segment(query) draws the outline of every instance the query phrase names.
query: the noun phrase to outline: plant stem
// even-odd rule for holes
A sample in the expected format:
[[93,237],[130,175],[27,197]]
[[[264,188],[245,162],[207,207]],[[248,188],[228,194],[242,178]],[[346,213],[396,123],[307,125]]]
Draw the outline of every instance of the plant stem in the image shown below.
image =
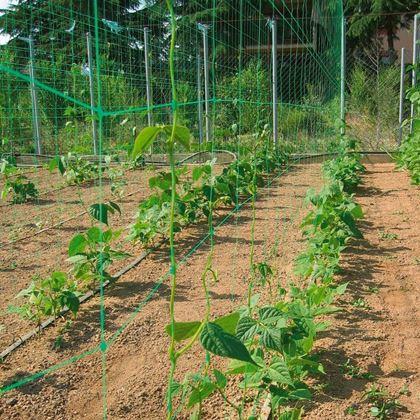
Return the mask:
[[175,318],[174,307],[176,291],[176,263],[174,241],[174,222],[176,194],[176,182],[174,156],[174,143],[177,120],[177,95],[175,81],[174,58],[175,48],[176,22],[172,2],[172,0],[165,0],[170,13],[171,19],[171,40],[170,45],[169,66],[172,92],[173,114],[173,121],[171,137],[169,141],[168,149],[169,155],[171,174],[171,194],[170,217],[170,233],[169,237],[170,245],[170,262],[171,282],[170,305],[171,338],[169,348],[170,370],[168,386],[167,415],[167,419],[171,419],[173,414],[172,395],[172,388],[176,366],[175,333]]
[[241,407],[238,406],[233,403],[228,399],[223,391],[219,388],[217,390],[218,392],[221,396],[223,400],[235,410],[238,414],[238,416],[239,420],[242,420],[242,411]]

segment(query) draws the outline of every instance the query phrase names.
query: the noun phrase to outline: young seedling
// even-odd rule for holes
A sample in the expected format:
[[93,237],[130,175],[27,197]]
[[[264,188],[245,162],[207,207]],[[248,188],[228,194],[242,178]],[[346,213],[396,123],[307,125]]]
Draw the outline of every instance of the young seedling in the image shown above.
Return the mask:
[[351,363],[350,359],[348,359],[342,366],[342,370],[343,374],[344,374],[351,377],[351,378],[364,379],[370,381],[374,379],[374,375],[371,374],[367,372],[365,372],[359,367]]
[[380,239],[385,240],[394,240],[398,239],[398,235],[397,234],[384,231],[380,231],[378,235]]
[[72,271],[76,279],[83,283],[89,288],[93,288],[105,281],[113,281],[112,276],[108,273],[107,269],[111,264],[115,260],[123,259],[131,255],[130,254],[117,250],[112,247],[112,242],[121,235],[121,231],[103,230],[98,227],[92,227],[83,234],[78,234],[73,237],[69,244],[68,253],[69,257],[67,260],[73,265]]
[[370,309],[370,307],[366,301],[362,298],[356,298],[352,303],[352,304],[354,307],[366,309]]
[[6,160],[0,160],[0,173],[2,176],[4,184],[1,193],[1,199],[5,200],[8,195],[12,194],[12,204],[21,204],[26,202],[30,199],[38,198],[39,193],[33,182],[29,181],[27,177],[21,173],[17,167],[11,164]]
[[395,418],[397,411],[403,407],[398,400],[391,397],[389,395],[383,387],[379,387],[374,384],[363,394],[363,399],[369,401],[371,405],[370,412],[372,416],[378,419],[383,420]]

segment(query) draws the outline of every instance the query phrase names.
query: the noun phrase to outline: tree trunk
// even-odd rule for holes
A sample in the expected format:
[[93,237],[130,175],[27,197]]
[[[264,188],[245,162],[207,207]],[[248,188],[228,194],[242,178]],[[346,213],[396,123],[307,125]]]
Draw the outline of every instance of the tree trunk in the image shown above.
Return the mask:
[[387,33],[388,51],[391,52],[389,51],[394,51],[394,33],[393,28],[389,28],[387,29]]

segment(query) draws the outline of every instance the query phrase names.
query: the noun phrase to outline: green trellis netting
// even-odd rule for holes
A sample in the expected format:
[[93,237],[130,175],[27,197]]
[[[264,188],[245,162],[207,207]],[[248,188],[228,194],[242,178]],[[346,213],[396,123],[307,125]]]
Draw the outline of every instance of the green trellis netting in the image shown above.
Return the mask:
[[[205,161],[220,153],[230,162],[252,147],[256,132],[270,131],[270,142],[296,156],[321,154],[334,151],[340,132],[344,100],[342,62],[343,8],[340,0],[180,0],[173,3],[176,25],[176,37],[174,57],[176,104],[173,99],[169,66],[172,23],[166,2],[161,0],[26,0],[0,14],[0,123],[1,155],[19,164],[37,166],[37,175],[46,177],[41,166],[55,156],[72,155],[99,162],[99,181],[91,198],[97,203],[104,202],[106,196],[105,155],[115,163],[128,160],[136,136],[146,126],[171,124],[175,108],[179,124],[189,128],[192,136],[191,151],[176,144],[176,155],[178,162],[200,152],[206,152]],[[40,369],[19,374],[19,366],[10,366],[12,380],[2,383],[0,393],[6,396],[11,392],[92,355],[102,357],[103,417],[107,416],[107,354],[163,284],[168,283],[175,268],[165,264],[165,273],[158,273],[149,289],[126,312],[124,319],[110,329],[108,321],[113,309],[105,304],[107,279],[101,278],[94,319],[89,328],[97,339],[96,345],[81,352],[74,348],[49,359]],[[235,207],[221,220],[214,221],[210,215],[208,232],[177,260],[175,264],[182,265],[209,239],[213,250],[213,232],[232,218],[238,223],[235,215],[255,197],[241,201],[237,192]],[[13,321],[15,314],[6,314],[8,306],[14,304],[15,290],[0,309],[5,314],[1,324],[7,326],[1,349],[6,348],[29,331],[27,325]],[[14,221],[1,226],[3,252],[16,241],[24,241],[23,223],[16,213]],[[146,162],[167,163],[165,141],[158,139],[145,156]],[[69,236],[50,236],[52,247],[67,249]],[[42,259],[41,248],[26,251],[26,266]],[[65,192],[61,192],[63,199],[59,215],[51,223],[71,217],[65,203]],[[27,287],[36,271],[19,273]],[[37,210],[34,220],[44,215],[45,207]],[[21,358],[31,358],[30,353],[23,349]],[[49,227],[39,224],[37,232]],[[47,198],[37,204],[49,205]],[[170,252],[176,251],[171,243]]]
[[[98,1],[96,19],[92,1],[73,1],[38,2],[31,6],[31,2],[0,18],[2,30],[13,38],[0,48],[2,77],[0,128],[4,152],[56,154],[70,152],[93,155],[97,143],[97,153],[110,153],[125,147],[139,130],[147,124],[169,122],[171,117],[171,93],[168,72],[168,17],[165,5],[160,2]],[[262,122],[271,123],[272,97],[272,16],[277,22],[277,81],[279,138],[299,151],[310,152],[324,150],[334,132],[334,123],[339,114],[341,23],[341,6],[338,1],[291,1],[215,2],[214,9],[211,2],[187,1],[176,4],[176,13],[180,14],[175,62],[181,121],[190,127],[197,142],[206,138],[206,109],[212,139],[229,148],[230,127],[238,120],[239,108],[242,114],[241,135],[254,131],[258,105]],[[203,44],[207,33],[208,50],[205,58]],[[259,92],[252,86],[252,82],[261,81]],[[206,89],[204,63],[208,68],[208,81]],[[100,121],[102,127],[93,134],[93,126],[98,126]]]

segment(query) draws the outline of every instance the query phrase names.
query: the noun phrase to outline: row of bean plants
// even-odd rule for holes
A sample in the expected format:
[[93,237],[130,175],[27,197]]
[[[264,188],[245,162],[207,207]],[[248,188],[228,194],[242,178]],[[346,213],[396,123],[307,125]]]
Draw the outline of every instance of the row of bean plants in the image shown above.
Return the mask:
[[407,96],[415,110],[415,116],[413,120],[407,120],[405,124],[412,123],[412,131],[408,137],[402,143],[396,156],[397,164],[400,168],[408,170],[413,184],[416,185],[420,185],[420,87],[417,85],[409,90]]
[[[197,372],[189,372],[182,381],[171,380],[169,384],[168,418],[173,418],[178,411],[186,408],[192,411],[192,418],[200,419],[204,401],[216,393],[235,411],[238,418],[256,419],[255,406],[251,409],[250,404],[268,397],[273,414],[280,419],[299,419],[303,411],[298,401],[311,399],[311,392],[306,382],[309,375],[323,375],[324,369],[313,353],[313,347],[318,333],[326,329],[329,324],[317,318],[338,311],[333,301],[345,292],[347,284],[336,284],[333,275],[339,271],[340,255],[351,239],[363,237],[355,224],[363,216],[363,212],[350,193],[361,181],[360,174],[364,169],[353,141],[344,138],[339,156],[323,165],[328,183],[320,192],[308,191],[307,199],[312,208],[302,223],[302,231],[307,240],[307,248],[295,260],[295,270],[302,280],[301,285],[291,284],[286,288],[280,288],[273,303],[259,302],[258,295],[251,296],[246,305],[239,307],[231,313],[215,319],[210,318],[210,301],[203,319],[186,322],[173,322],[166,327],[166,331],[176,343],[175,357],[176,361],[187,353],[195,343],[200,343],[203,350],[203,367]],[[219,357],[230,360],[227,368],[222,371]],[[261,274],[272,275],[272,269],[265,263],[261,263],[265,268]],[[203,275],[203,284],[206,291],[206,270]],[[234,400],[229,395],[240,396],[240,401]]]
[[[80,187],[92,181],[99,179],[100,176],[104,176],[110,180],[110,188],[112,196],[116,198],[122,198],[127,182],[125,176],[125,171],[130,170],[143,165],[142,160],[130,161],[122,165],[111,166],[111,156],[105,156],[104,164],[102,168],[97,164],[91,162],[81,157],[69,153],[68,155],[63,156],[59,156],[51,160],[45,167],[51,171],[57,170],[64,180],[66,185],[70,186],[74,185]],[[12,204],[22,204],[39,197],[39,192],[38,188],[32,180],[28,179],[27,175],[18,167],[14,163],[12,159],[1,158],[0,163],[0,174],[3,182],[1,194],[1,199],[4,200],[10,195]]]

